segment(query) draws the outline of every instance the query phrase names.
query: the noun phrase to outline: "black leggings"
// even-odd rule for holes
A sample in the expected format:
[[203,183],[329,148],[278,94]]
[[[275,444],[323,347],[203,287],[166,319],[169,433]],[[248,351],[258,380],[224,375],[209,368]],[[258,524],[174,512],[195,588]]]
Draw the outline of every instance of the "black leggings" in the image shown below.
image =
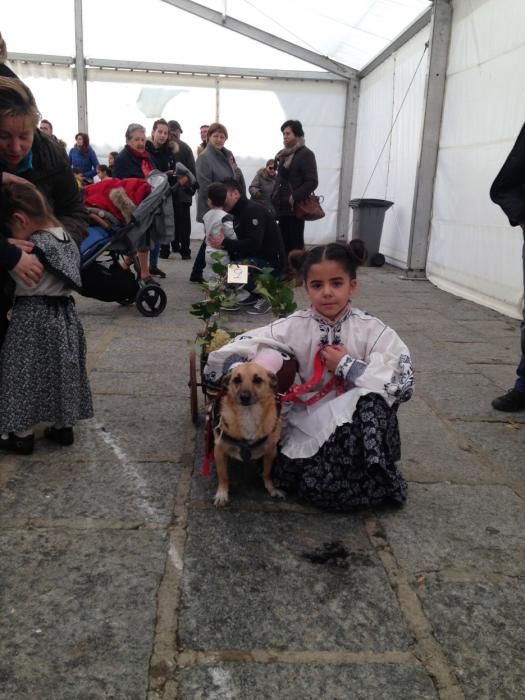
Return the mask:
[[293,216],[281,216],[279,219],[279,225],[285,248],[287,254],[292,250],[304,248],[304,230],[305,222],[300,220]]

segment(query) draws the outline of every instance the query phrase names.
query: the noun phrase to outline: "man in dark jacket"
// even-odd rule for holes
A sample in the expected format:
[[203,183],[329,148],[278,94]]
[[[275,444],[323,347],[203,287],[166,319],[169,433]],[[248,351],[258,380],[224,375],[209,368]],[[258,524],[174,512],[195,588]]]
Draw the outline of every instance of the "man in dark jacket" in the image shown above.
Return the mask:
[[227,195],[224,207],[234,218],[234,228],[237,239],[225,239],[222,244],[222,248],[228,252],[232,260],[249,259],[260,267],[271,267],[281,274],[286,268],[286,256],[282,239],[280,232],[273,218],[266,208],[254,200],[248,200],[241,192],[240,185],[232,179],[224,182],[227,189]]
[[[508,218],[511,226],[520,226],[524,237],[523,259],[524,292],[525,294],[525,125],[524,125],[509,155],[491,187],[490,194],[491,199],[500,206]],[[496,410],[512,412],[525,410],[525,307],[524,309],[524,318],[521,324],[521,359],[518,365],[516,385],[505,394],[493,400],[492,405]]]
[[[187,188],[179,187],[173,193],[173,201],[175,220],[175,236],[172,246],[173,252],[179,252],[183,260],[191,259],[190,241],[191,227],[190,211],[192,200],[192,194]],[[168,121],[170,145],[173,153],[174,163],[180,162],[189,169],[195,177],[196,169],[194,156],[191,147],[180,139],[183,130],[177,120]],[[162,246],[161,257],[169,257],[170,252],[168,246]]]
[[[245,262],[260,268],[271,267],[276,275],[280,275],[286,268],[286,255],[280,231],[273,217],[266,208],[253,200],[248,200],[241,192],[241,186],[235,179],[229,179],[223,182],[227,190],[226,200],[223,209],[233,216],[233,223],[236,239],[224,238],[222,234],[214,241],[209,239],[208,244],[227,251],[232,261]],[[253,307],[247,310],[249,314],[258,315],[267,313],[271,308],[270,303],[265,299],[255,294],[251,293],[247,299],[242,300],[240,304]],[[256,282],[254,275],[250,274],[246,289],[252,293]]]

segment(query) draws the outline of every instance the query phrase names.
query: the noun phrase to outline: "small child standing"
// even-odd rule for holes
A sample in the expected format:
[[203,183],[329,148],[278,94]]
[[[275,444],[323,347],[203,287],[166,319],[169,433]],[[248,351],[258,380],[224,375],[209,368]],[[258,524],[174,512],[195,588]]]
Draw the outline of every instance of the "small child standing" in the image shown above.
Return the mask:
[[319,507],[339,511],[359,506],[386,503],[402,504],[406,499],[407,485],[399,469],[400,449],[397,409],[400,403],[410,398],[413,386],[413,374],[409,350],[396,333],[378,319],[353,307],[351,301],[357,285],[356,269],[367,258],[363,241],[353,240],[347,245],[334,243],[295,253],[289,262],[301,274],[312,306],[261,328],[250,330],[209,355],[203,378],[210,383],[217,383],[235,363],[252,360],[276,373],[283,364],[283,357],[295,357],[301,382],[284,395],[283,400],[288,410],[283,412],[284,423],[280,451],[273,472],[276,484]]
[[203,221],[206,242],[205,257],[205,267],[203,271],[203,279],[207,282],[219,280],[219,275],[213,271],[212,265],[219,261],[224,266],[230,263],[230,258],[228,254],[225,250],[215,248],[210,245],[210,240],[223,233],[224,238],[233,239],[237,239],[233,227],[233,217],[224,211],[223,207],[226,200],[227,192],[227,187],[222,183],[216,182],[210,184],[208,190],[208,204],[209,210],[204,214]]
[[41,280],[32,286],[27,286],[16,277],[15,299],[5,340],[0,353],[0,449],[22,454],[31,454],[34,447],[33,427],[42,421],[54,424],[45,430],[45,438],[63,445],[71,445],[74,440],[73,427],[77,420],[93,417],[92,399],[85,366],[86,346],[83,329],[77,314],[71,290],[80,291],[80,254],[77,246],[52,214],[44,197],[33,185],[17,183],[4,184],[0,190],[1,216],[15,239],[34,242],[33,252],[45,268]]

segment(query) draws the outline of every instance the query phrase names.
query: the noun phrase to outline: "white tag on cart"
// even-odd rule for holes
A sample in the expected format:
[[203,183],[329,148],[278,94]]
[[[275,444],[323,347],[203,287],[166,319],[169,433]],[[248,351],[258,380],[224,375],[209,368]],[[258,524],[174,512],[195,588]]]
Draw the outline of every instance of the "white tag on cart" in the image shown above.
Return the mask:
[[227,282],[233,284],[244,284],[248,282],[248,265],[228,264]]

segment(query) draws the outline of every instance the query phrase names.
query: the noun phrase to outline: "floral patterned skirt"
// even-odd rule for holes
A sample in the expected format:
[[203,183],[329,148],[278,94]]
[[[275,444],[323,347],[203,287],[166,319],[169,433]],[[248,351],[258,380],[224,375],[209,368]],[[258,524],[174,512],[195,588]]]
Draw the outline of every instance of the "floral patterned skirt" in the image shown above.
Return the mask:
[[381,396],[371,393],[360,398],[351,423],[340,425],[314,456],[309,458],[292,459],[280,453],[274,465],[274,481],[275,485],[300,497],[318,507],[339,511],[346,510],[359,506],[386,503],[404,504],[407,496],[407,485],[397,466],[400,456],[400,440],[396,409],[389,407]]

